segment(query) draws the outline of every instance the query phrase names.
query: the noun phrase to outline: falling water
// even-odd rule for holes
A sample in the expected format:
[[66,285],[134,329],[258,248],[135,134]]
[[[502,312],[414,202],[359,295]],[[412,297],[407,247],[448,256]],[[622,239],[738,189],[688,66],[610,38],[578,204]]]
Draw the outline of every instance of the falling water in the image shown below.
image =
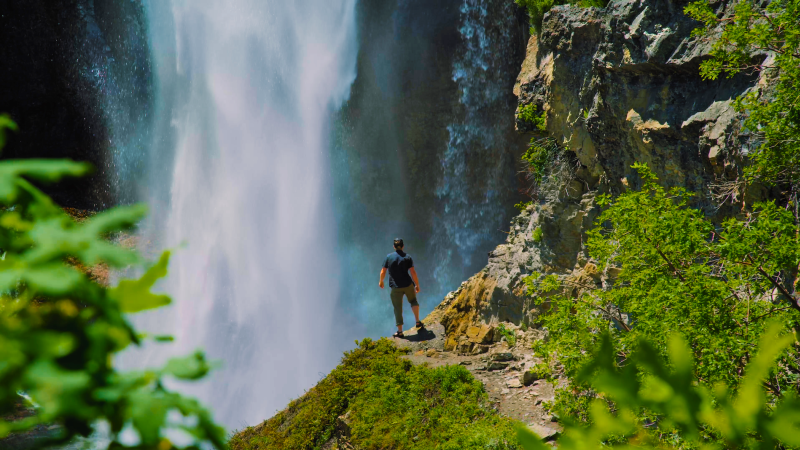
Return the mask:
[[[513,115],[517,104],[512,89],[525,53],[526,17],[520,17],[521,10],[510,0],[387,0],[359,2],[360,43],[359,70],[352,97],[341,110],[332,152],[337,177],[335,181],[336,209],[340,221],[339,252],[348,270],[344,275],[347,301],[357,320],[364,323],[372,335],[391,332],[392,314],[387,295],[375,282],[382,257],[391,250],[391,239],[397,235],[405,238],[406,248],[413,256],[422,289],[419,299],[423,315],[431,311],[446,294],[486,265],[486,253],[504,240],[509,220],[515,212],[513,205],[525,198],[516,191],[521,186],[516,177],[526,140],[515,133]],[[405,321],[414,320],[408,311]]]
[[461,7],[461,25],[459,29],[464,44],[454,60],[452,77],[458,86],[463,115],[447,127],[449,139],[440,160],[442,172],[436,191],[442,210],[434,224],[431,244],[438,263],[435,271],[437,280],[446,285],[455,286],[461,280],[453,279],[451,266],[474,267],[472,259],[478,249],[494,246],[501,241],[498,232],[507,226],[509,210],[514,198],[521,198],[515,191],[519,184],[515,178],[518,156],[522,148],[520,137],[514,133],[512,112],[517,104],[511,89],[519,69],[520,30],[515,18],[518,12],[517,6],[506,0],[463,0]]
[[[335,253],[336,227],[330,205],[330,173],[326,141],[331,113],[348,97],[356,62],[355,0],[173,0],[170,5],[160,0],[151,0],[148,8],[157,98],[149,201],[154,206],[151,237],[161,246],[175,249],[165,287],[176,303],[165,313],[157,312],[139,320],[145,329],[162,328],[176,335],[177,344],[170,347],[184,353],[200,347],[223,364],[210,381],[188,390],[212,406],[218,419],[234,429],[266,419],[332,368],[349,341],[337,320],[339,266]],[[152,348],[146,350],[151,363],[166,356]]]

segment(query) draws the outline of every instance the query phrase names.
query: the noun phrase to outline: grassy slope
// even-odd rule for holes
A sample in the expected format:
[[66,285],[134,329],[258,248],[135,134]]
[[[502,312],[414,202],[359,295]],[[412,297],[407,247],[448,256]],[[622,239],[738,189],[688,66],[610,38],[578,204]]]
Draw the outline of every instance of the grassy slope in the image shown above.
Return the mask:
[[517,449],[512,420],[501,417],[489,407],[483,387],[463,366],[449,366],[432,369],[424,366],[416,366],[401,358],[402,352],[386,339],[375,341],[364,339],[354,351],[346,353],[341,364],[316,386],[277,415],[258,426],[239,431],[230,441],[231,450],[302,449],[319,448],[334,435],[337,417],[348,412],[352,436],[350,442],[360,449],[417,449],[422,450]]

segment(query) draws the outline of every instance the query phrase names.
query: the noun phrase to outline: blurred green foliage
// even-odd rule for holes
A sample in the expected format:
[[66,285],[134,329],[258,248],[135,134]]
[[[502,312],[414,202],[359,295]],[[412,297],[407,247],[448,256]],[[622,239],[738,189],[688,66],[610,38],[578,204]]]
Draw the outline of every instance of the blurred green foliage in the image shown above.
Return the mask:
[[735,103],[736,110],[745,114],[744,130],[752,136],[753,144],[749,156],[751,163],[743,172],[747,180],[787,187],[792,201],[796,202],[800,188],[800,88],[800,0],[775,0],[767,3],[745,0],[730,3],[732,10],[728,15],[718,4],[716,12],[706,0],[690,3],[685,9],[685,13],[704,24],[693,33],[701,39],[714,39],[710,57],[701,64],[701,76],[706,79],[715,79],[722,74],[732,76],[740,72],[763,71],[767,83],[738,98]]
[[[226,447],[224,430],[214,423],[209,412],[196,401],[165,389],[163,379],[195,380],[204,377],[210,368],[202,353],[171,360],[161,369],[122,373],[112,366],[114,356],[132,344],[140,344],[141,338],[124,315],[169,304],[170,298],[150,291],[156,281],[166,274],[169,257],[168,251],[137,280],[123,280],[113,289],[93,282],[77,266],[65,263],[68,257],[87,267],[102,263],[114,268],[128,268],[147,264],[137,252],[114,245],[108,238],[114,233],[132,228],[144,217],[146,208],[140,205],[116,208],[100,213],[81,223],[76,223],[35,186],[89,173],[90,165],[64,160],[30,160],[0,161],[0,368],[0,417],[12,413],[23,392],[34,402],[35,415],[14,421],[0,420],[0,438],[29,430],[41,424],[60,425],[58,434],[40,445],[63,443],[77,436],[89,436],[98,422],[107,422],[111,431],[109,448],[156,449]],[[122,445],[118,436],[124,428],[134,430],[139,442]],[[4,143],[6,129],[17,129],[8,116],[0,116],[0,143]],[[182,434],[181,444],[170,442],[167,433]]]
[[232,450],[312,449],[323,447],[336,433],[337,419],[346,413],[351,445],[364,450],[387,449],[424,450],[496,450],[517,448],[513,422],[500,416],[491,408],[482,384],[460,365],[433,368],[415,365],[402,358],[403,352],[387,339],[373,340],[363,339],[356,349],[346,353],[340,365],[303,396],[292,402],[286,409],[257,427],[249,427],[236,434],[230,441]]
[[[588,384],[599,394],[588,407],[591,419],[589,425],[569,421],[556,446],[565,450],[588,450],[606,448],[655,448],[750,449],[797,448],[800,444],[800,402],[795,391],[790,391],[780,401],[773,401],[765,390],[765,383],[778,369],[774,362],[791,347],[797,345],[797,335],[783,332],[784,324],[772,323],[765,330],[745,369],[745,374],[735,394],[723,382],[708,388],[697,379],[693,357],[694,351],[680,335],[673,335],[668,342],[668,363],[661,357],[659,352],[645,337],[638,340],[636,348],[622,364],[609,333],[604,333],[591,359],[578,376],[578,380]],[[518,428],[520,444],[527,450],[551,449],[526,429]]]

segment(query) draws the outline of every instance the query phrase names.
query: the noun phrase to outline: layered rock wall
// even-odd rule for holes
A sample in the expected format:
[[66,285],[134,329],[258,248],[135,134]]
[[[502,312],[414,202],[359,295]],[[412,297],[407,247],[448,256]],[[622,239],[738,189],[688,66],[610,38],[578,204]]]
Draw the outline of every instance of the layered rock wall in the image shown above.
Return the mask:
[[[710,50],[710,42],[691,37],[691,30],[699,24],[683,14],[684,4],[667,0],[613,0],[605,9],[556,6],[545,17],[540,35],[531,37],[515,90],[520,106],[532,104],[546,113],[547,134],[577,159],[572,169],[572,176],[513,220],[506,242],[490,252],[487,266],[446,298],[430,317],[445,325],[451,350],[472,326],[490,327],[499,322],[532,322],[538,312],[525,292],[523,278],[532,272],[555,273],[573,280],[575,285],[600,286],[601,278],[585,249],[585,232],[592,227],[599,212],[594,198],[601,193],[618,194],[641,185],[632,163],[646,162],[665,186],[681,186],[697,193],[694,204],[714,220],[734,213],[740,206],[721,206],[715,201],[709,186],[717,181],[735,179],[740,170],[741,155],[746,152],[747,136],[741,132],[741,117],[732,108],[732,100],[760,83],[756,75],[742,74],[730,79],[702,80],[698,67]],[[756,189],[743,193],[738,200],[750,202],[768,194]],[[517,119],[518,132],[533,132],[532,125]]]

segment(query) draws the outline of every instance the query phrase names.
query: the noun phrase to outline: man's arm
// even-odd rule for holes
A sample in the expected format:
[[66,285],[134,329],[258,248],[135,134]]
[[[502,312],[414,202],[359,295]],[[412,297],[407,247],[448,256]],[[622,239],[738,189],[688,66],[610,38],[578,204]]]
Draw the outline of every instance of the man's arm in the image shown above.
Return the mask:
[[409,272],[415,284],[415,292],[419,293],[420,292],[420,288],[418,279],[417,274],[414,267],[409,268]]
[[381,269],[380,276],[379,286],[383,289],[384,287],[384,280],[387,270],[385,267]]

